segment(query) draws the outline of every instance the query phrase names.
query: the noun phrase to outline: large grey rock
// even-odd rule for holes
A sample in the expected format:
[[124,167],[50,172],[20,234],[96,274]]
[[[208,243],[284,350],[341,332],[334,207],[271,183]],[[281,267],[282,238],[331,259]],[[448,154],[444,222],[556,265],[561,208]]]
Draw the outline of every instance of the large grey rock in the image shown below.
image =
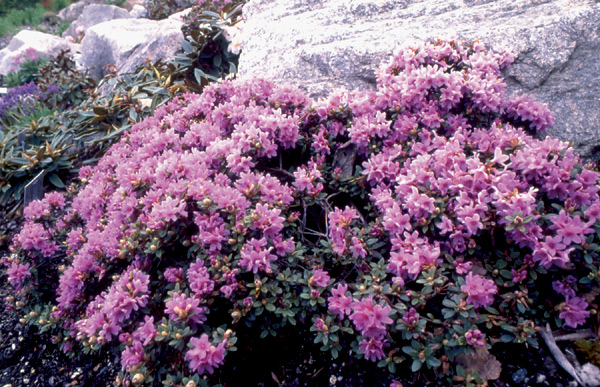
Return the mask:
[[239,75],[261,74],[304,87],[313,97],[326,95],[332,88],[344,86],[350,89],[375,87],[374,69],[391,56],[397,46],[410,39],[427,40],[452,37],[471,39],[478,38],[493,49],[509,48],[517,57],[515,64],[506,71],[509,94],[525,93],[549,105],[556,117],[556,124],[547,134],[573,142],[584,155],[590,155],[600,144],[600,2],[596,0],[295,0],[251,0],[244,8],[243,51],[239,65]]
[[128,19],[132,17],[128,11],[122,8],[113,5],[97,4],[91,4],[86,6],[81,14],[69,27],[62,35],[64,37],[70,36],[74,38],[78,38],[87,31],[90,27],[108,21],[116,19]]
[[57,15],[61,20],[66,21],[73,21],[77,19],[82,13],[86,6],[92,4],[104,4],[104,0],[79,0],[60,11]]
[[81,44],[81,64],[85,67],[90,69],[90,74],[98,78],[108,73],[104,66],[109,65],[114,65],[119,73],[131,72],[147,59],[155,61],[161,58],[166,59],[172,57],[181,47],[180,43],[183,38],[181,30],[182,23],[175,20],[167,20],[156,21],[145,19],[118,19],[99,24],[92,27],[88,30]]
[[54,57],[62,50],[70,49],[72,51],[76,50],[78,45],[71,44],[61,37],[36,31],[26,30],[22,30],[14,36],[8,46],[0,51],[0,74],[5,75],[12,71],[16,70],[20,61],[27,57],[26,50],[36,50],[38,57],[44,57],[49,59]]

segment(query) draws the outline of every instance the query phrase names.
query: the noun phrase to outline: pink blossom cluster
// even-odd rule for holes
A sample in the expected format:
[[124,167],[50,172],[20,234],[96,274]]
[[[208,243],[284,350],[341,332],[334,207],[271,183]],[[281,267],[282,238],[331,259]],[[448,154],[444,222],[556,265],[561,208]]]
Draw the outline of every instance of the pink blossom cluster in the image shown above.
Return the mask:
[[467,302],[472,304],[475,308],[490,306],[493,302],[493,297],[498,291],[497,287],[493,280],[487,279],[479,275],[472,272],[469,272],[465,279],[465,284],[461,286],[461,291],[467,295]]
[[353,208],[347,207],[343,210],[336,208],[328,214],[329,228],[329,235],[331,239],[333,252],[341,256],[349,252],[350,252],[353,257],[364,256],[364,251],[359,240],[351,226],[353,221],[358,219],[358,212]]
[[110,342],[114,338],[119,336],[123,327],[134,312],[147,305],[149,292],[149,275],[133,267],[123,273],[119,279],[111,286],[107,292],[103,292],[88,304],[84,317],[75,323],[78,340],[88,339],[94,337],[98,343]]
[[385,356],[383,350],[386,343],[385,337],[387,330],[387,325],[392,324],[393,320],[389,317],[393,309],[388,305],[382,306],[378,304],[374,304],[373,295],[359,300],[353,300],[350,306],[352,311],[349,317],[354,324],[361,335],[365,337],[359,344],[360,349],[362,350],[366,358],[373,361],[379,360]]
[[223,364],[225,353],[225,342],[219,342],[216,346],[211,343],[208,335],[203,334],[199,337],[201,338],[193,337],[189,340],[192,347],[193,348],[186,352],[185,358],[189,363],[190,369],[201,374],[207,372],[211,375],[214,371],[214,369]]
[[[525,98],[506,99],[500,70],[511,62],[510,55],[489,53],[478,42],[468,45],[442,41],[407,47],[377,72],[377,91],[335,90],[327,100],[311,101],[300,90],[258,79],[226,81],[207,87],[201,95],[190,94],[157,108],[154,116],[137,124],[93,167],[80,168],[82,188],[69,207],[56,195],[26,208],[27,223],[12,243],[20,261],[3,261],[16,288],[34,277],[38,258],[61,254],[65,265],[58,284],[54,317],[65,332],[85,344],[110,345],[118,336],[123,370],[130,371],[151,359],[159,345],[177,347],[192,373],[211,373],[222,364],[230,342],[213,324],[229,313],[234,323],[258,310],[274,311],[268,316],[291,318],[309,307],[319,315],[319,330],[336,323],[354,330],[360,354],[374,362],[397,353],[400,337],[425,334],[416,330],[441,309],[425,305],[433,294],[443,295],[475,324],[476,309],[499,305],[512,288],[530,286],[534,275],[545,272],[558,273],[582,260],[583,249],[591,249],[600,216],[599,173],[585,165],[566,143],[550,138],[534,139],[528,132],[545,130],[554,121],[548,108]],[[574,285],[557,281],[553,287],[566,298],[559,315],[572,328],[584,323],[589,314],[587,301],[577,296]],[[485,345],[483,324],[463,332],[467,346]],[[489,270],[491,248],[506,256],[506,269],[496,274]],[[63,209],[64,216],[51,221],[46,212]],[[342,153],[353,156],[340,162]],[[505,287],[496,285],[503,275]],[[168,332],[157,325],[175,327]]]
[[573,328],[577,327],[584,324],[585,320],[590,316],[590,312],[587,309],[589,305],[587,301],[583,298],[579,297],[568,297],[567,295],[565,302],[561,307],[561,311],[559,317],[564,320],[564,325]]

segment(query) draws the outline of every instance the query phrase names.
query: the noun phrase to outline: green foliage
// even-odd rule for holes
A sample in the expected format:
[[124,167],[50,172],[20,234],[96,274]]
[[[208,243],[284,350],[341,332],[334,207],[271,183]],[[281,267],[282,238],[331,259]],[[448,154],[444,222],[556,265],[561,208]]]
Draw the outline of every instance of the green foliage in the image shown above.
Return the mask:
[[62,36],[63,33],[69,28],[71,23],[69,22],[62,22],[58,24],[56,31],[56,35],[58,36]]
[[105,0],[104,3],[104,4],[108,5],[112,5],[120,7],[124,7],[127,2],[127,0]]
[[[142,66],[136,73],[113,82],[109,79],[104,81],[112,83],[114,88],[106,95],[90,94],[93,83],[85,73],[80,73],[70,67],[73,62],[63,53],[45,68],[40,88],[48,87],[57,80],[60,98],[55,99],[54,106],[65,108],[70,105],[72,109],[57,112],[51,116],[45,116],[39,120],[26,123],[26,117],[19,121],[22,126],[12,125],[7,132],[1,134],[0,142],[2,149],[0,160],[0,204],[5,205],[14,201],[19,202],[24,187],[32,176],[36,175],[44,169],[49,177],[55,174],[65,181],[82,165],[92,163],[126,130],[134,123],[151,113],[151,109],[169,100],[172,95],[165,87],[170,81],[160,73],[168,67],[162,64]],[[26,129],[25,146],[24,152],[17,142],[18,132]],[[151,99],[149,106],[142,106],[142,99]],[[178,88],[172,88],[173,93],[180,92]]]
[[579,339],[574,341],[576,347],[578,351],[584,354],[585,358],[597,366],[600,366],[600,342],[596,341],[587,340]]
[[194,7],[192,11],[185,19],[187,23],[183,30],[187,38],[182,42],[183,52],[175,57],[174,62],[189,75],[193,74],[193,78],[198,84],[205,86],[210,82],[225,78],[228,74],[237,72],[239,54],[234,53],[229,50],[229,43],[223,31],[228,28],[236,25],[240,21],[243,2],[237,2],[226,5],[220,13],[203,10],[203,7]]
[[35,60],[26,60],[18,66],[20,66],[18,70],[11,72],[7,74],[4,80],[4,84],[8,87],[14,87],[22,85],[33,81],[34,82],[37,80],[40,74],[40,68],[44,66],[48,63],[48,60],[44,58],[39,58]]
[[43,19],[47,11],[46,9],[36,2],[33,6],[22,9],[12,9],[5,15],[0,18],[0,37],[15,32],[21,25],[38,25]]
[[[0,3],[0,36],[3,36],[15,33],[22,25],[36,26],[40,24],[49,13],[40,3],[39,0],[26,0],[22,1],[12,0],[2,0]],[[56,12],[66,7],[70,4],[70,0],[54,0],[52,11]]]
[[39,4],[39,0],[2,0],[0,3],[0,17],[10,13],[11,11],[18,10],[22,10],[29,7],[33,7]]
[[161,20],[166,18],[172,14],[182,10],[183,8],[178,6],[175,0],[149,0],[146,6],[148,13],[148,17],[153,20]]
[[59,11],[67,7],[71,4],[71,0],[54,0],[53,9],[55,11]]
[[76,64],[69,54],[69,50],[62,50],[51,63],[40,69],[37,81],[38,85],[42,91],[58,87],[58,91],[55,95],[53,104],[56,108],[65,109],[77,106],[87,99],[90,93],[96,86],[96,82],[89,76],[87,71],[80,71],[76,69]]
[[[182,51],[170,64],[160,60],[155,63],[146,63],[138,68],[135,73],[121,76],[106,76],[94,91],[95,83],[86,73],[75,70],[75,64],[65,51],[60,53],[56,59],[41,69],[38,82],[41,91],[58,87],[58,92],[48,101],[50,109],[69,109],[27,124],[27,115],[14,119],[21,125],[8,128],[4,142],[0,138],[0,156],[0,204],[19,202],[24,187],[30,179],[42,170],[48,172],[47,176],[54,174],[67,182],[80,166],[94,163],[122,134],[157,108],[175,96],[185,92],[199,92],[210,82],[236,72],[237,56],[227,51],[227,43],[221,33],[223,27],[235,24],[241,16],[241,6],[227,7],[222,15],[201,15],[208,26],[187,29],[187,37],[182,43]],[[27,127],[26,148],[24,152],[16,143],[17,133]]]

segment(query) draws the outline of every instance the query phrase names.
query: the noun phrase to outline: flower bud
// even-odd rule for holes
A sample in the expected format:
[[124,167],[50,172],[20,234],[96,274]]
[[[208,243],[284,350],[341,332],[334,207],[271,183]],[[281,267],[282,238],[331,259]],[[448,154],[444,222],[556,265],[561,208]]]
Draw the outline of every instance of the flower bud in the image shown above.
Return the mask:
[[132,383],[135,384],[140,384],[144,381],[145,377],[142,373],[136,373],[132,379]]
[[185,387],[195,387],[198,385],[193,381],[195,380],[189,380]]

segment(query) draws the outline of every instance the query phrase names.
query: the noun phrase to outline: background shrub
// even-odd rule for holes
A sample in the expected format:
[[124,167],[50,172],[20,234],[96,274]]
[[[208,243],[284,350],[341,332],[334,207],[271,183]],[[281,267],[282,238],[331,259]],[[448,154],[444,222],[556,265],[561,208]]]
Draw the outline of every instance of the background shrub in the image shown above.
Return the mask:
[[122,372],[116,384],[204,385],[227,381],[227,359],[237,348],[260,347],[261,338],[272,336],[284,341],[301,332],[334,358],[351,354],[386,368],[391,374],[414,375],[451,382],[453,375],[465,373],[453,363],[459,355],[499,342],[537,346],[535,332],[541,324],[574,328],[585,324],[592,310],[597,310],[596,295],[600,225],[598,172],[583,164],[567,144],[554,139],[536,140],[529,134],[546,129],[554,120],[546,107],[524,97],[506,98],[499,70],[510,63],[511,55],[488,53],[480,43],[437,42],[407,47],[378,70],[377,92],[334,91],[328,99],[313,102],[297,89],[260,80],[226,81],[208,86],[201,95],[187,94],[158,108],[153,116],[135,125],[94,167],[80,169],[81,187],[66,197],[53,193],[25,208],[27,222],[12,243],[12,255],[2,259],[16,296],[7,301],[27,322],[53,334],[53,339],[71,354],[120,352]]
[[[176,95],[191,91],[198,92],[211,82],[235,72],[239,53],[228,52],[228,43],[222,35],[223,28],[237,23],[241,15],[241,3],[232,3],[219,14],[203,14],[201,10],[194,11],[205,21],[203,27],[193,26],[185,29],[186,40],[182,42],[182,52],[170,63],[159,61],[142,65],[133,73],[118,77],[114,74],[105,78],[96,89],[96,84],[85,71],[76,70],[74,62],[65,51],[36,74],[39,90],[44,93],[51,89],[52,97],[41,100],[40,104],[46,107],[43,113],[31,118],[16,108],[11,111],[11,120],[5,122],[6,133],[2,133],[0,159],[0,202],[3,206],[18,209],[24,186],[42,170],[47,171],[47,184],[59,188],[64,188],[81,166],[95,163],[114,142],[135,123],[140,121]],[[25,131],[25,148],[18,143],[18,133]],[[13,102],[25,99],[13,98]]]

